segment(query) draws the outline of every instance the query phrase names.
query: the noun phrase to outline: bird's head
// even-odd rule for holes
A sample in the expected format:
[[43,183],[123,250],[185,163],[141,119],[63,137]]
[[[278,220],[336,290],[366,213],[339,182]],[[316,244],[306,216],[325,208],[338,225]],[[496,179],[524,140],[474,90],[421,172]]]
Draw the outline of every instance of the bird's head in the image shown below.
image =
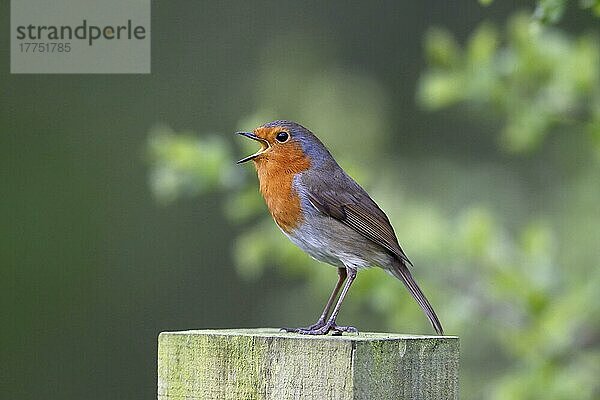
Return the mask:
[[321,160],[331,156],[325,147],[313,133],[299,124],[291,121],[279,120],[262,125],[251,132],[236,132],[239,134],[259,142],[261,147],[257,152],[238,161],[238,163],[242,163],[252,160],[258,169],[266,164],[285,166],[303,161],[312,164],[319,164]]

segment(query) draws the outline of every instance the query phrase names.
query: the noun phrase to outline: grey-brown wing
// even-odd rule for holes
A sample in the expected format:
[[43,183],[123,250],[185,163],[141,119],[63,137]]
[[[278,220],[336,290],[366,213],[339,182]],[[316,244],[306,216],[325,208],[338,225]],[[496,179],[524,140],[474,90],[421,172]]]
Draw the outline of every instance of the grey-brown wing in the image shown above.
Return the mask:
[[355,230],[368,239],[381,246],[389,251],[407,264],[412,264],[398,243],[395,233],[386,215],[368,195],[360,190],[355,193],[350,193],[347,191],[335,191],[331,190],[319,191],[308,191],[308,197],[311,203],[319,210],[325,214],[340,221]]

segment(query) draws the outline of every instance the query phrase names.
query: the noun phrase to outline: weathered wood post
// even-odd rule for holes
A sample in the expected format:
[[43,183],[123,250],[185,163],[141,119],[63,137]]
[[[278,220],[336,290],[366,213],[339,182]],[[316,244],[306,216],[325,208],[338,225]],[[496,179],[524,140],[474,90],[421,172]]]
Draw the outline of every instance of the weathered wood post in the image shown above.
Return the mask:
[[307,336],[280,332],[275,329],[234,329],[167,332],[160,333],[158,347],[158,400],[198,399],[265,400],[309,399],[322,400],[433,399],[437,400],[458,399],[459,341],[457,337],[420,336],[374,333],[338,336]]

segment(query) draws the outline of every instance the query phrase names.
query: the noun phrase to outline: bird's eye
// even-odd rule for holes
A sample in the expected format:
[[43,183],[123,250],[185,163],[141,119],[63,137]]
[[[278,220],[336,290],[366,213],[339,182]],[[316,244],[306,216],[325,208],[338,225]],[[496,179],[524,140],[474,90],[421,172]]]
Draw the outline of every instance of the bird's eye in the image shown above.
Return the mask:
[[281,131],[283,132],[279,132],[276,136],[276,140],[281,143],[282,143],[286,142],[289,138],[289,134],[287,132]]

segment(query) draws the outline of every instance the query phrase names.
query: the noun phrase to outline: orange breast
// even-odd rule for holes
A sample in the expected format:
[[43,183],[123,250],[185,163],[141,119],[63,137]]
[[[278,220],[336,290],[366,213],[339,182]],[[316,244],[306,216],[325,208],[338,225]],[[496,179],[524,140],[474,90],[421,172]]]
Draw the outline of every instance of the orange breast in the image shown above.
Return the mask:
[[257,170],[260,183],[260,190],[270,212],[278,226],[288,234],[302,222],[303,218],[301,211],[300,199],[297,192],[293,187],[293,179],[297,174],[306,170],[310,167],[310,161],[304,154],[300,146],[295,143],[289,143],[266,153],[254,162]]

